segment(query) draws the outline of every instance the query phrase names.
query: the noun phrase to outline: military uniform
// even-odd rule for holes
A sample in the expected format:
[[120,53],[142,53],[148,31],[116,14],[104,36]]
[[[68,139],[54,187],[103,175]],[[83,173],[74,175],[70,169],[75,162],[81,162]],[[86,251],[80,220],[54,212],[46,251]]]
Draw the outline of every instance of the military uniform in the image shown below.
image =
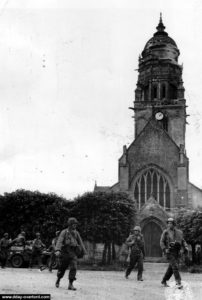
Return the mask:
[[11,245],[11,243],[9,239],[8,240],[8,235],[9,234],[5,233],[3,238],[0,241],[0,257],[1,267],[4,268],[5,268],[7,262],[8,256],[9,248]]
[[125,243],[130,247],[130,261],[125,275],[127,279],[129,275],[137,263],[138,270],[137,277],[138,280],[140,281],[144,280],[142,279],[143,269],[143,260],[145,256],[144,242],[142,234],[140,232],[140,228],[138,225],[138,230],[139,232],[136,236],[134,233],[129,236]]
[[[77,249],[80,246],[84,253],[86,253],[86,251],[82,240],[79,233],[76,229],[71,230],[69,225],[67,229],[62,230],[57,241],[55,252],[56,250],[56,252],[60,251],[60,255],[58,258],[59,263],[58,264],[58,269],[57,276],[56,287],[59,287],[59,284],[60,280],[64,275],[67,268],[69,267],[69,289],[76,290],[73,286],[73,281],[77,280],[76,279],[77,263],[78,258]],[[73,219],[75,218],[71,218],[69,219]]]
[[26,243],[25,232],[20,232],[22,233],[18,234],[17,238],[15,238],[12,242],[12,244],[17,244],[19,246],[23,246],[24,248]]
[[42,251],[44,247],[45,249],[45,245],[42,242],[40,236],[39,236],[35,239],[34,240],[32,246],[32,250],[30,262],[29,267],[32,268],[33,262],[35,260],[36,260],[38,265],[39,265],[40,269],[44,268],[43,267],[42,260]]
[[52,267],[54,263],[56,260],[55,251],[57,242],[59,235],[59,231],[56,232],[56,237],[52,239],[52,242],[50,248],[51,252],[50,261],[49,267],[49,271],[52,272]]
[[200,244],[196,244],[195,247],[195,258],[196,264],[200,265],[201,257],[201,245]]
[[179,271],[179,266],[180,250],[183,246],[185,252],[188,252],[188,248],[186,243],[183,237],[183,235],[182,231],[175,228],[175,227],[172,229],[165,229],[162,234],[160,242],[160,245],[163,251],[166,255],[169,264],[165,274],[162,280],[162,284],[166,286],[167,286],[166,282],[170,279],[173,274],[174,274],[175,280],[177,285],[181,286],[181,277]]

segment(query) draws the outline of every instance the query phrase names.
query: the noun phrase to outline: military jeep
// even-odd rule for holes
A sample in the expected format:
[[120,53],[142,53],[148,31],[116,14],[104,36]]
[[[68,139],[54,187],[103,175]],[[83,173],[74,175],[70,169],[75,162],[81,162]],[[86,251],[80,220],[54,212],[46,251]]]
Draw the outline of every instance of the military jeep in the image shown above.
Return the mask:
[[[19,245],[16,244],[16,245],[11,246],[9,253],[8,261],[10,262],[11,266],[15,268],[19,268],[24,266],[28,266],[31,257],[32,249],[32,241],[27,241],[25,246]],[[42,263],[46,266],[48,267],[50,262],[50,260],[51,252],[45,249],[44,249],[42,253]],[[56,268],[56,261],[53,266],[53,269]]]

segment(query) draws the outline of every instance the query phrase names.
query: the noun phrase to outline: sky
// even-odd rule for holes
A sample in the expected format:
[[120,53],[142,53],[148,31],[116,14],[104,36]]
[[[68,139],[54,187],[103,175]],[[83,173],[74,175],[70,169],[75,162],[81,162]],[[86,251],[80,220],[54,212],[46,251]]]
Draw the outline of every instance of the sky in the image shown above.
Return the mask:
[[92,191],[96,180],[97,185],[111,186],[118,181],[118,160],[122,154],[124,144],[129,146],[134,138],[134,125],[133,112],[127,108],[133,105],[137,77],[138,57],[147,42],[156,30],[161,12],[166,30],[177,44],[181,54],[179,60],[183,67],[183,75],[187,104],[188,124],[186,130],[186,149],[190,162],[190,181],[202,189],[202,126],[202,71],[202,3],[198,0],[177,0],[173,1],[137,0],[80,1],[76,0],[0,0],[0,193],[11,192],[20,189],[37,190],[41,192],[52,192],[70,199],[87,191]]

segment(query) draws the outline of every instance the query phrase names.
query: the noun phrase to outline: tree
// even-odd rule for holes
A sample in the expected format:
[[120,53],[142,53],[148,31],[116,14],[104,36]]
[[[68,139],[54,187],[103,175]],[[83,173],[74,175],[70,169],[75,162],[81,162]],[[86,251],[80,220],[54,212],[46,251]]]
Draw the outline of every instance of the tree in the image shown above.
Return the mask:
[[69,201],[52,193],[47,194],[41,193],[37,191],[33,192],[24,190],[18,190],[11,193],[6,193],[0,197],[0,235],[7,231],[13,239],[23,229],[26,233],[26,239],[33,239],[38,230],[41,234],[43,241],[48,245],[53,237],[56,230],[60,230],[67,227],[67,221],[69,217],[74,216],[80,221],[79,230],[83,238],[93,243],[104,243],[103,259],[103,263],[110,263],[112,259],[116,259],[115,245],[121,245],[125,240],[129,233],[130,229],[134,222],[135,210],[133,202],[126,193],[107,193],[99,192],[87,193],[74,199],[73,201]]
[[37,231],[41,232],[42,237],[46,244],[49,244],[56,231],[64,228],[67,224],[67,220],[73,203],[63,198],[51,193],[47,194],[41,193],[37,191],[33,192],[24,190],[18,190],[11,193],[6,193],[0,197],[0,234],[2,235],[5,231],[9,233],[13,238],[23,229],[26,233],[26,239],[33,239]]
[[202,243],[202,211],[198,210],[181,210],[178,214],[176,218],[177,223],[183,232],[185,240],[191,245],[192,249],[192,261],[195,261],[195,244],[198,242]]
[[90,192],[85,194],[74,199],[74,205],[72,209],[71,214],[78,218],[80,224],[79,229],[84,239],[89,241],[93,243],[104,243],[103,257],[102,262],[105,263],[109,263],[116,258],[115,245],[121,245],[125,240],[128,235],[132,225],[133,225],[135,216],[135,208],[134,203],[126,193],[118,192]]

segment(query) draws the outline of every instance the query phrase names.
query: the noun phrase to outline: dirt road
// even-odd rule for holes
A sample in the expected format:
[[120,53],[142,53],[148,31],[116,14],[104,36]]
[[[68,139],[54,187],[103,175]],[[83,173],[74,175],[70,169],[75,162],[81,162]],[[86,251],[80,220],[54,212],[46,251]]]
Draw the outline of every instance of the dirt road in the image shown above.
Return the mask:
[[[14,269],[10,268],[4,269],[0,269],[0,293],[7,294],[51,294],[51,299],[58,300],[74,299],[89,300],[129,300],[133,299],[144,300],[160,300],[165,299],[165,288],[161,287],[160,282],[166,267],[166,264],[145,263],[144,282],[137,282],[136,277],[136,272],[133,272],[128,280],[124,279],[124,272],[104,271],[78,271],[77,278],[79,279],[74,283],[77,290],[75,292],[67,290],[68,278],[66,273],[62,281],[59,289],[55,288],[56,272],[50,273],[46,270],[40,273],[37,269]],[[202,274],[198,274],[182,273],[183,281],[189,284],[194,296],[194,300],[202,300]]]

